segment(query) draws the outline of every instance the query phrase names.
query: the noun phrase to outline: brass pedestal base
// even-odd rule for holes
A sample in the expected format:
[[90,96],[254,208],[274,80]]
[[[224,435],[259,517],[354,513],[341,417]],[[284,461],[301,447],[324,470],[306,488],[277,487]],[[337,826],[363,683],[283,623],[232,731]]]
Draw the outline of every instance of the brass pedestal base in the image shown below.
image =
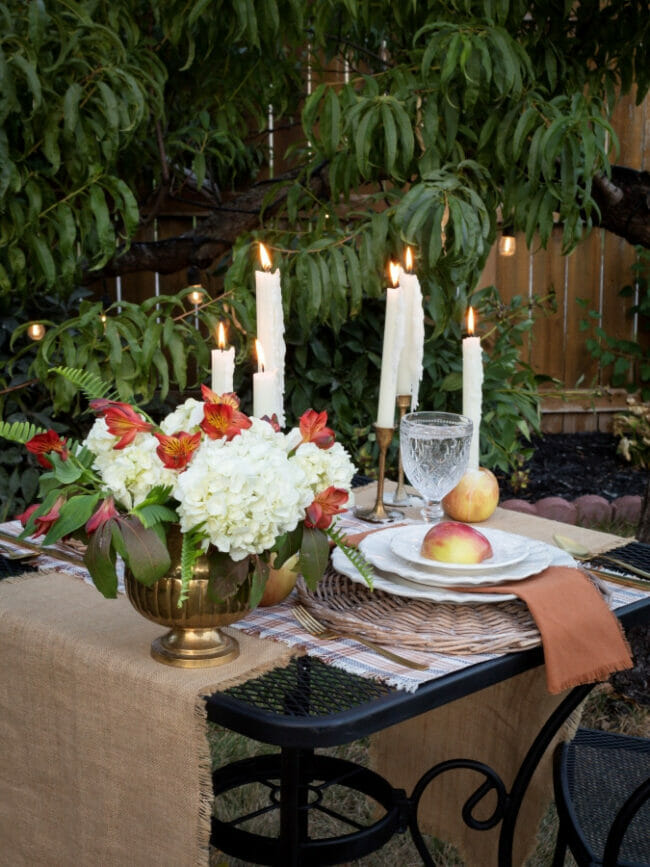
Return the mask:
[[193,629],[176,628],[153,641],[151,647],[151,656],[157,661],[171,666],[185,668],[201,668],[221,665],[232,661],[239,656],[239,645],[235,639],[220,632],[219,628]]

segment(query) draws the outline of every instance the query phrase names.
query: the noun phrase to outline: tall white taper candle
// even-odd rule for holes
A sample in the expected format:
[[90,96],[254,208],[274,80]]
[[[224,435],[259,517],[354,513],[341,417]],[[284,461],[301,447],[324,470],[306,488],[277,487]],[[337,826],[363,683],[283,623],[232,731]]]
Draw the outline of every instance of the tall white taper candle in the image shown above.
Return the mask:
[[479,337],[473,336],[474,330],[474,315],[473,310],[470,306],[468,313],[467,322],[467,329],[470,336],[465,337],[462,342],[462,351],[463,367],[462,378],[463,400],[462,413],[473,421],[473,431],[467,470],[478,469],[479,463],[480,428],[482,411],[482,389],[483,375],[482,352]]
[[396,403],[398,365],[404,342],[404,316],[403,291],[396,285],[399,278],[399,266],[392,262],[390,268],[393,287],[387,289],[385,319],[377,419],[377,427],[394,427]]
[[273,400],[273,411],[277,416],[281,427],[285,423],[284,409],[284,372],[286,348],[284,338],[284,325],[281,290],[281,277],[280,268],[273,271],[270,257],[264,245],[260,244],[260,256],[263,270],[255,270],[256,296],[256,315],[258,339],[264,348],[265,358],[265,372],[274,372],[276,394]]

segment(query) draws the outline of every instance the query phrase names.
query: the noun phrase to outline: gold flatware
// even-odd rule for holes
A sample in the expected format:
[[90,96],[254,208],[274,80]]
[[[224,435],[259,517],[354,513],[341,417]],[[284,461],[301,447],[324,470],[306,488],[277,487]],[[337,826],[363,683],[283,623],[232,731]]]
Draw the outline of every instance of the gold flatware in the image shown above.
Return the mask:
[[558,546],[572,555],[576,560],[583,561],[590,561],[598,558],[618,567],[626,572],[633,574],[645,579],[650,580],[650,573],[606,553],[599,553],[591,552],[585,547],[571,538],[558,534],[554,534],[553,538]]
[[25,540],[21,540],[16,537],[6,533],[0,530],[0,539],[9,542],[13,545],[26,551],[31,552],[33,556],[41,555],[50,557],[54,559],[69,563],[86,568],[82,559],[66,553],[54,548],[40,546]]
[[394,653],[357,634],[351,633],[344,633],[332,629],[319,622],[307,609],[300,605],[295,605],[292,610],[295,619],[311,634],[323,640],[339,638],[349,638],[363,645],[394,662],[407,667],[419,670],[428,670],[428,665],[416,662]]

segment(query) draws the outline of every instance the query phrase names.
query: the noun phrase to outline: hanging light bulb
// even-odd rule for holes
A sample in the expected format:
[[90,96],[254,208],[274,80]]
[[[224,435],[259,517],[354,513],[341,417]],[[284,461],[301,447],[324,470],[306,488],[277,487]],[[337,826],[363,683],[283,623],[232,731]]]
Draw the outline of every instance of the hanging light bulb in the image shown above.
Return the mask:
[[187,274],[188,287],[192,290],[188,295],[189,301],[196,306],[202,302],[204,297],[204,292],[200,277],[200,271],[194,266],[189,266]]
[[27,334],[30,339],[36,342],[42,340],[45,335],[46,331],[45,327],[42,323],[38,322],[29,322],[27,329]]
[[516,239],[511,230],[504,229],[498,243],[498,251],[501,256],[513,256],[516,252]]

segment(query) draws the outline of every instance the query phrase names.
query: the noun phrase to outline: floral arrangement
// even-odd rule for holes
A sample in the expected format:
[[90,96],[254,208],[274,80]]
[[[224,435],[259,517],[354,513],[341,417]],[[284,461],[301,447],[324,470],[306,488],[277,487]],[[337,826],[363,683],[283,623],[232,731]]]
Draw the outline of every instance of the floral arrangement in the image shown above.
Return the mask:
[[371,570],[358,551],[348,548],[334,520],[348,502],[355,467],[327,424],[327,412],[305,411],[297,428],[282,433],[275,419],[249,417],[240,410],[236,394],[218,395],[203,385],[201,402],[190,397],[157,425],[143,411],[107,396],[108,386],[92,375],[70,368],[55,369],[84,390],[97,417],[84,443],[69,443],[52,430],[38,432],[30,425],[0,423],[0,436],[23,442],[45,470],[38,491],[42,500],[18,516],[24,528],[22,536],[43,537],[44,546],[70,536],[86,542],[84,561],[97,588],[108,598],[117,595],[116,559],[119,554],[136,579],[150,586],[171,568],[166,536],[171,525],[179,525],[182,536],[181,570],[183,586],[179,606],[186,596],[194,562],[203,553],[210,559],[210,593],[222,600],[235,593],[252,570],[250,603],[253,608],[262,596],[272,556],[277,569],[297,553],[297,569],[314,588],[327,566],[331,542],[341,547],[371,584]]

